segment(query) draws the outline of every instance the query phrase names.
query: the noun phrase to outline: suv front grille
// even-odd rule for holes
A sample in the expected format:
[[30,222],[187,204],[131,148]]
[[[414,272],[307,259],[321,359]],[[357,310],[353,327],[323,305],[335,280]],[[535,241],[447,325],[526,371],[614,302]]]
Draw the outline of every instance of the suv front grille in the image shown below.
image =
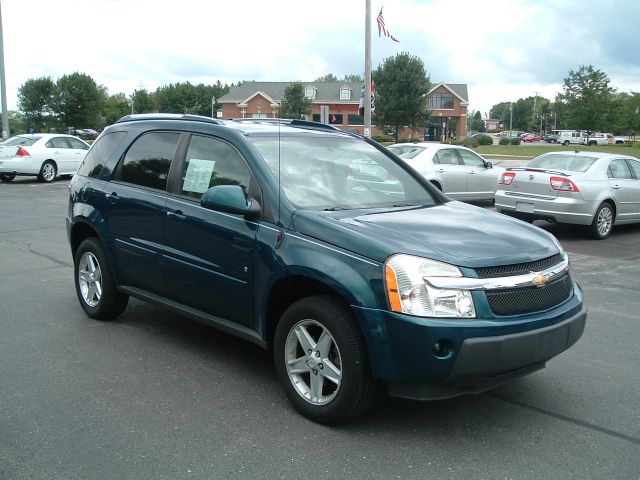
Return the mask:
[[480,278],[494,278],[518,275],[541,271],[556,265],[562,261],[562,257],[559,253],[553,256],[533,262],[500,266],[482,267],[474,269],[479,279]]
[[571,294],[571,283],[569,275],[566,274],[560,278],[542,287],[533,287],[505,290],[486,291],[486,295],[492,312],[497,315],[510,315],[523,314],[548,309],[560,304],[567,300]]

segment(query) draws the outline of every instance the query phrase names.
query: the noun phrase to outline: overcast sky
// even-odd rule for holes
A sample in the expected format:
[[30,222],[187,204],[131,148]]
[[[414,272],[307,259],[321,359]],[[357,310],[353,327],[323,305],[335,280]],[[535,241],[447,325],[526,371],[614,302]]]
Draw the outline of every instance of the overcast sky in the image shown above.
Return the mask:
[[[364,74],[364,49],[365,0],[183,0],[179,1],[141,0],[1,0],[8,106],[16,109],[18,88],[28,79],[49,75],[54,81],[62,75],[81,71],[108,88],[109,93],[132,93],[137,87],[149,90],[175,82],[210,83],[220,80],[223,84],[245,80],[268,81],[311,81],[324,74]],[[590,64],[606,73],[619,92],[640,91],[640,0],[597,1],[557,0],[526,0],[494,1],[460,0],[372,0],[372,67],[377,68],[385,58],[405,51],[423,60],[432,84],[443,82],[468,84],[470,109],[486,113],[495,104],[539,94],[553,100],[571,69]],[[386,26],[401,43],[378,37],[375,19],[383,3]]]

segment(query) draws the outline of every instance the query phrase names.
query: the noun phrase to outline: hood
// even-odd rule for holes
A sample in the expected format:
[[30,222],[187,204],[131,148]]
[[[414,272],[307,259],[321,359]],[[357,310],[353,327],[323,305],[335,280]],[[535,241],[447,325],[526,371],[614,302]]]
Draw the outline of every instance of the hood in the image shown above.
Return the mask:
[[551,234],[539,228],[516,219],[468,204],[454,201],[434,206],[403,209],[366,211],[361,210],[330,212],[299,210],[294,213],[295,230],[303,234],[383,263],[390,254],[405,253],[433,259],[460,266],[474,268],[482,266],[511,264],[529,262],[554,255],[559,251]]

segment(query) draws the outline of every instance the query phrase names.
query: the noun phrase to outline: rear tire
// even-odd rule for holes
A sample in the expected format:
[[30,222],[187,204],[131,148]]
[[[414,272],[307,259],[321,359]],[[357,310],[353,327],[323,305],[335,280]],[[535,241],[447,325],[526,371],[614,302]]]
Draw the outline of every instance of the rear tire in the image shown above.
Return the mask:
[[0,176],[0,181],[7,183],[12,181],[15,178],[16,174],[14,173],[1,173]]
[[121,314],[125,309],[129,300],[128,296],[118,292],[115,284],[105,252],[99,240],[93,236],[84,240],[80,245],[74,257],[74,276],[77,295],[81,306],[87,315],[92,318],[103,320],[113,319]]
[[40,171],[38,175],[38,181],[45,183],[49,183],[53,181],[56,177],[57,173],[57,168],[55,164],[52,160],[46,160],[42,165]]
[[608,237],[612,230],[615,217],[612,205],[608,202],[604,202],[598,207],[592,223],[588,228],[591,237],[598,240],[602,240]]
[[563,143],[564,146],[569,146],[570,144],[571,143],[567,140],[566,139]]
[[283,314],[276,328],[274,343],[274,359],[276,372],[287,397],[296,410],[304,416],[314,421],[325,424],[338,424],[362,415],[372,406],[377,397],[377,385],[370,372],[368,357],[362,335],[349,309],[331,295],[320,295],[301,299],[291,305]]

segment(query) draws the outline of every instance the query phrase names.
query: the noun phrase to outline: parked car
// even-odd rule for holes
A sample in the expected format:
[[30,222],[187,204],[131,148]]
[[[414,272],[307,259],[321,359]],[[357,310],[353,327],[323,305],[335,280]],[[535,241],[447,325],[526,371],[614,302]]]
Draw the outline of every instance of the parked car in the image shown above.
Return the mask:
[[460,200],[493,200],[497,186],[497,182],[504,169],[500,167],[494,167],[491,162],[485,160],[469,148],[454,145],[427,143],[416,143],[412,144],[396,144],[386,147],[392,152],[396,154],[409,165],[440,190],[452,198]]
[[548,143],[557,143],[559,139],[559,136],[555,134],[550,134],[542,137],[543,140]]
[[620,137],[616,137],[610,133],[593,133],[584,138],[584,143],[590,145],[588,146],[603,145],[624,144],[624,138]]
[[640,222],[640,162],[637,158],[623,155],[594,152],[571,152],[564,151],[544,154],[519,167],[509,168],[502,174],[496,194],[496,211],[530,221],[541,219],[554,222],[585,225],[594,239],[604,239],[610,234],[614,225]]
[[[339,423],[366,412],[383,386],[394,396],[426,400],[480,392],[543,367],[546,361],[572,346],[583,333],[586,312],[581,291],[570,274],[568,257],[554,237],[544,230],[487,210],[451,200],[378,143],[322,125],[294,120],[277,125],[259,120],[238,122],[187,115],[152,115],[126,116],[99,136],[70,184],[67,228],[74,264],[74,283],[80,306],[90,318],[112,319],[124,312],[130,295],[156,303],[272,350],[277,376],[291,404],[302,414],[321,423]],[[374,181],[357,187],[348,181],[356,164],[377,177],[394,178],[401,189],[377,189]]]
[[527,134],[523,135],[522,140],[525,142],[531,143],[532,142],[538,142],[540,141],[540,137],[536,134],[532,133]]
[[586,141],[586,136],[587,138],[586,132],[578,131],[572,131],[568,130],[566,131],[559,131],[559,137],[558,142],[566,146],[573,144],[584,144]]
[[88,144],[74,136],[61,134],[26,134],[15,136],[0,144],[0,182],[10,182],[18,175],[36,175],[41,182],[52,182],[57,176],[66,175],[73,175],[84,158],[89,148]]

